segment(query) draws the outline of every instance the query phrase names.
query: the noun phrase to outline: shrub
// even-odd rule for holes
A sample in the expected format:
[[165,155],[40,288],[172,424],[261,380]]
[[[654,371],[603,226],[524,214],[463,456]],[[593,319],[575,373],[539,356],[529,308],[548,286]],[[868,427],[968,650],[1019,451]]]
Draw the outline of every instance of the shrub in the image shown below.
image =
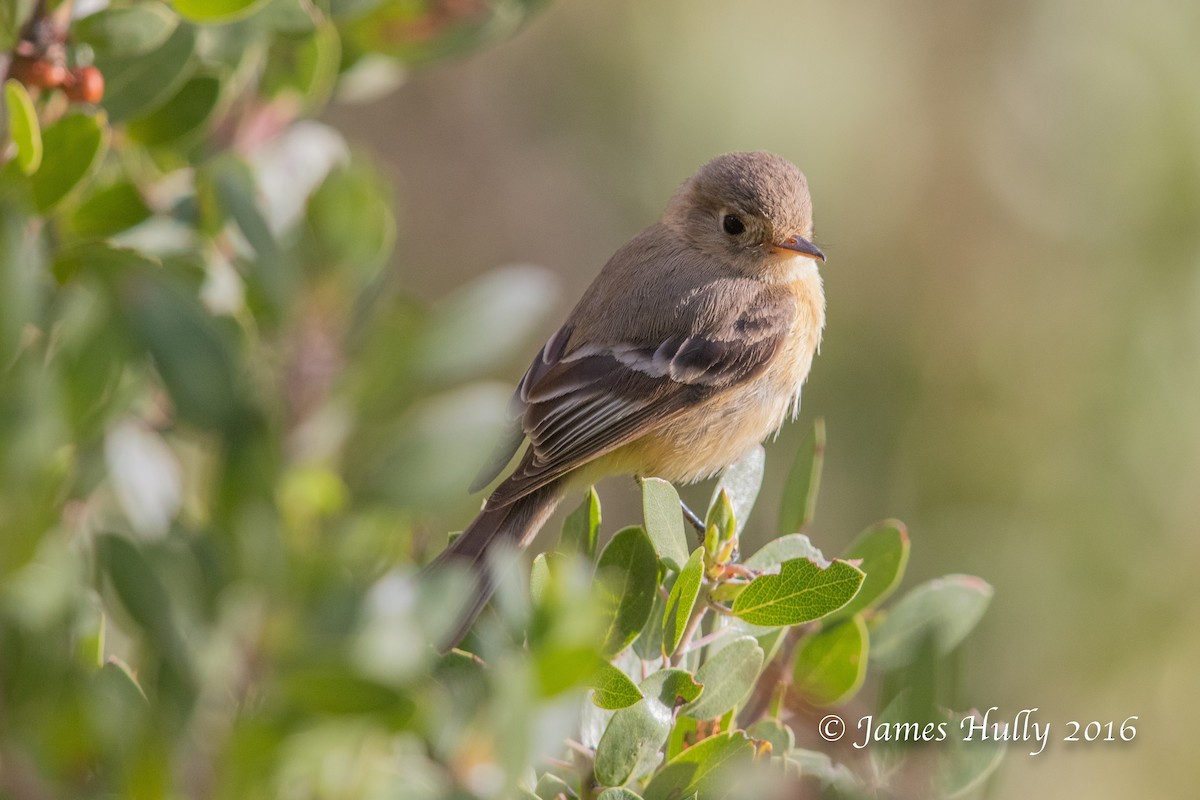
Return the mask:
[[377,166],[313,117],[335,96],[361,98],[394,84],[404,67],[472,49],[511,31],[537,1],[259,0],[113,2],[72,20],[72,3],[0,0],[0,47],[7,126],[0,178],[0,793],[8,797],[330,797],[595,796],[711,796],[735,765],[750,765],[743,788],[809,775],[828,791],[857,794],[914,770],[948,791],[977,783],[995,752],[947,755],[935,774],[899,750],[844,764],[809,741],[811,709],[853,702],[870,660],[883,672],[881,718],[914,719],[941,715],[936,665],[961,641],[987,600],[982,582],[954,577],[915,589],[884,616],[877,607],[899,579],[908,550],[902,527],[885,522],[829,566],[804,535],[816,486],[812,452],[800,459],[776,540],[744,562],[737,556],[738,528],[752,506],[761,460],[728,472],[696,543],[689,543],[672,486],[644,481],[646,526],[617,532],[597,558],[599,503],[593,493],[569,521],[560,551],[536,559],[528,589],[513,565],[471,647],[442,656],[429,646],[449,624],[466,578],[452,573],[421,583],[413,565],[429,555],[426,535],[460,491],[496,420],[504,392],[479,376],[523,341],[553,298],[548,276],[530,268],[499,271],[433,309],[407,298],[391,277],[396,219]]

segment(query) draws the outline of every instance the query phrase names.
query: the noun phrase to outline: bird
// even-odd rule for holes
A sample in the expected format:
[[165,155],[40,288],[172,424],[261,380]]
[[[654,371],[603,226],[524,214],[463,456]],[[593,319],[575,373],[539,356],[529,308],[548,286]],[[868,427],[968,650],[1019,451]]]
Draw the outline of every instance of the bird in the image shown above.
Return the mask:
[[470,490],[476,492],[495,481],[525,442],[526,448],[513,469],[487,497],[478,515],[432,563],[431,570],[453,563],[471,569],[477,584],[446,647],[459,643],[489,599],[494,584],[487,567],[487,552],[500,541],[519,549],[526,547],[567,493],[607,476],[625,474],[688,483],[710,478],[741,458],[798,413],[802,388],[820,345],[825,322],[825,297],[818,265],[826,256],[813,240],[812,204],[806,176],[789,160],[767,151],[723,153],[704,164],[673,193],[661,217],[614,253],[564,321],[536,354],[513,394],[507,430]]

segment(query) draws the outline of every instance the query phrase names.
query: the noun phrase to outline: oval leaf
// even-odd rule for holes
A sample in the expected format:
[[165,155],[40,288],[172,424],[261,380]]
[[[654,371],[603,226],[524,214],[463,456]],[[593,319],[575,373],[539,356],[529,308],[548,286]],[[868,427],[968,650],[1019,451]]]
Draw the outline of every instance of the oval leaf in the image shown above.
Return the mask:
[[603,791],[598,795],[597,800],[643,800],[640,795],[624,787],[613,787]]
[[149,114],[131,123],[129,127],[129,134],[147,145],[162,145],[200,134],[216,109],[220,97],[221,83],[217,77],[210,75],[201,75],[188,80],[175,95]]
[[[124,319],[133,337],[150,355],[180,417],[201,427],[215,428],[229,422],[238,408],[236,370],[232,348],[211,317],[203,311],[197,298],[160,269],[143,268],[144,260],[129,252],[123,274],[117,276],[117,295]],[[112,250],[115,263],[124,251]]]
[[79,113],[66,115],[43,132],[44,163],[31,177],[35,207],[42,213],[49,211],[77,186],[85,181],[99,162],[107,143],[106,130],[95,117]]
[[778,626],[794,625],[817,619],[836,610],[852,599],[865,577],[862,572],[844,561],[836,560],[824,569],[808,559],[794,559],[783,563],[779,575],[763,575],[753,580],[734,602],[733,613],[742,619],[755,625]]
[[775,719],[761,719],[747,729],[747,734],[753,739],[768,742],[771,746],[772,756],[783,756],[790,752],[795,746],[795,739],[793,731],[787,726]]
[[662,650],[664,655],[674,654],[680,643],[698,597],[703,578],[705,549],[701,545],[691,554],[669,593],[663,618]]
[[754,745],[742,731],[732,731],[712,736],[685,750],[667,763],[650,782],[644,793],[646,800],[677,800],[690,797],[708,798],[723,797],[731,788],[728,784],[738,768],[750,762],[754,754]]
[[612,665],[605,663],[592,679],[590,685],[594,690],[592,699],[597,707],[610,710],[625,708],[643,699],[643,694],[626,674]]
[[853,600],[833,616],[838,619],[846,618],[877,605],[894,591],[902,579],[909,555],[910,543],[905,525],[897,520],[886,520],[864,531],[851,545],[844,557],[848,560],[857,560],[866,577],[860,590]]
[[861,687],[866,674],[869,635],[861,615],[850,619],[827,628],[804,640],[798,649],[793,670],[794,685],[811,704],[818,706],[829,706],[843,703],[850,699]]
[[600,556],[596,575],[601,581],[601,600],[604,606],[605,619],[609,620],[602,650],[607,657],[620,652],[634,640],[647,622],[657,590],[658,564],[653,548],[644,530],[637,525],[618,531]]
[[764,662],[764,652],[755,637],[747,636],[730,642],[708,658],[696,672],[696,680],[704,685],[704,691],[698,699],[682,709],[680,713],[701,720],[710,719],[721,716],[742,703],[752,690]]
[[150,217],[151,212],[137,187],[132,182],[120,182],[95,191],[83,200],[70,217],[67,224],[73,234],[80,237],[100,237],[109,236],[136,226]]
[[826,442],[824,420],[818,417],[814,422],[813,430],[798,452],[786,482],[780,511],[779,530],[781,534],[804,530],[812,521],[815,511],[821,476]]
[[182,16],[193,21],[207,24],[228,22],[243,18],[255,12],[258,7],[265,5],[266,0],[174,0],[174,8]]
[[565,781],[552,773],[547,772],[540,776],[534,788],[533,795],[540,800],[568,800],[576,797],[575,793]]
[[[334,166],[307,202],[306,217],[314,246],[310,257],[317,259],[316,268],[344,270],[370,279],[391,255],[396,231],[389,187],[384,183],[376,166],[362,159],[354,159],[348,164]],[[515,299],[534,312],[539,301],[536,289],[527,296]],[[481,344],[479,350],[489,350],[508,337],[499,335],[485,347]],[[506,293],[523,288],[515,277],[504,289]],[[453,310],[456,304],[450,301],[438,316]],[[532,283],[545,277],[534,274],[526,277]],[[497,292],[492,297],[498,304],[504,294]],[[510,304],[506,310],[514,310]]]
[[[950,800],[978,796],[977,791],[1003,760],[1006,749],[1005,741],[994,739],[982,740],[977,737],[967,740],[960,736],[949,736],[946,745],[946,749],[939,760],[934,784],[938,791],[938,796]],[[951,712],[947,714],[951,730],[962,731],[962,721],[968,714],[962,715]]]
[[23,174],[30,175],[37,171],[43,157],[43,144],[36,111],[24,85],[14,79],[10,79],[5,82],[5,100],[8,119],[9,135],[17,150],[16,158],[18,166]]
[[765,571],[791,560],[802,558],[808,559],[822,566],[827,566],[829,562],[820,550],[813,545],[806,534],[796,534],[785,535],[771,541],[744,562],[745,566],[751,569]]
[[[650,661],[661,659],[663,648],[663,621],[666,611],[666,600],[660,592],[655,592],[654,602],[648,622],[632,645],[632,652],[643,660]],[[678,577],[677,573],[666,572],[661,579],[663,589],[669,593]]]
[[161,45],[152,51],[135,58],[114,55],[110,58],[97,53],[96,65],[105,76],[105,93],[102,104],[113,122],[124,121],[153,110],[173,95],[188,76],[196,43],[194,29],[188,25],[179,25]]
[[127,538],[105,533],[98,538],[96,544],[97,562],[109,580],[122,606],[132,620],[141,628],[150,644],[160,653],[175,663],[182,662],[184,655],[182,641],[177,633],[171,599],[158,576],[139,548]]
[[930,642],[938,655],[944,655],[956,647],[976,625],[990,602],[993,592],[990,585],[978,577],[963,575],[949,575],[916,586],[903,597],[872,632],[871,660],[882,669],[891,670],[911,663],[917,656],[924,643]]
[[667,669],[652,674],[638,687],[645,698],[633,705],[615,712],[596,748],[595,776],[603,786],[619,786],[653,766],[659,758],[659,751],[665,743],[671,730],[674,709],[679,702],[689,702],[700,695],[703,687],[685,670]]
[[179,18],[159,2],[140,2],[130,5],[114,5],[75,21],[71,28],[72,39],[90,45],[99,58],[111,56],[126,58],[143,55],[162,45],[176,28]]
[[647,532],[658,556],[673,569],[678,571],[688,559],[688,547],[679,495],[671,483],[658,478],[647,478],[642,481],[642,495],[643,515]]

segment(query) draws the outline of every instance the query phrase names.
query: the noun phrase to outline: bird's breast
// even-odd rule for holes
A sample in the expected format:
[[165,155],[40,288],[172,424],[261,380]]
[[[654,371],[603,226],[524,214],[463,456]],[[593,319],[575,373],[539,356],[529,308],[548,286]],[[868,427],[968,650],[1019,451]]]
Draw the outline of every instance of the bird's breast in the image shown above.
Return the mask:
[[690,482],[710,477],[741,458],[751,447],[777,432],[783,423],[798,412],[801,388],[807,376],[820,342],[824,321],[824,299],[819,277],[815,270],[796,281],[793,287],[797,301],[797,312],[788,336],[765,370],[745,383],[734,385],[707,399],[638,440],[606,456],[605,472],[632,472],[645,476],[655,476],[678,482]]

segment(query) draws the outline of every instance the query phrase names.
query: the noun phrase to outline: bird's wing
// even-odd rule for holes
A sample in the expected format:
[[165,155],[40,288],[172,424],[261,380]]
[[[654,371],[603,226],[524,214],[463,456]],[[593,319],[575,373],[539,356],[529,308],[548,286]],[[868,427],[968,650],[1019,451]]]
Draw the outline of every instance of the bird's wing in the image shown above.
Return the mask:
[[709,330],[675,334],[650,342],[624,342],[568,348],[573,329],[570,322],[552,336],[525,374],[513,400],[530,445],[514,473],[500,485],[488,500],[489,508],[508,504],[586,463],[644,435],[709,396],[758,376],[767,366],[786,340],[795,314],[795,300],[788,294],[764,291],[746,301]]

